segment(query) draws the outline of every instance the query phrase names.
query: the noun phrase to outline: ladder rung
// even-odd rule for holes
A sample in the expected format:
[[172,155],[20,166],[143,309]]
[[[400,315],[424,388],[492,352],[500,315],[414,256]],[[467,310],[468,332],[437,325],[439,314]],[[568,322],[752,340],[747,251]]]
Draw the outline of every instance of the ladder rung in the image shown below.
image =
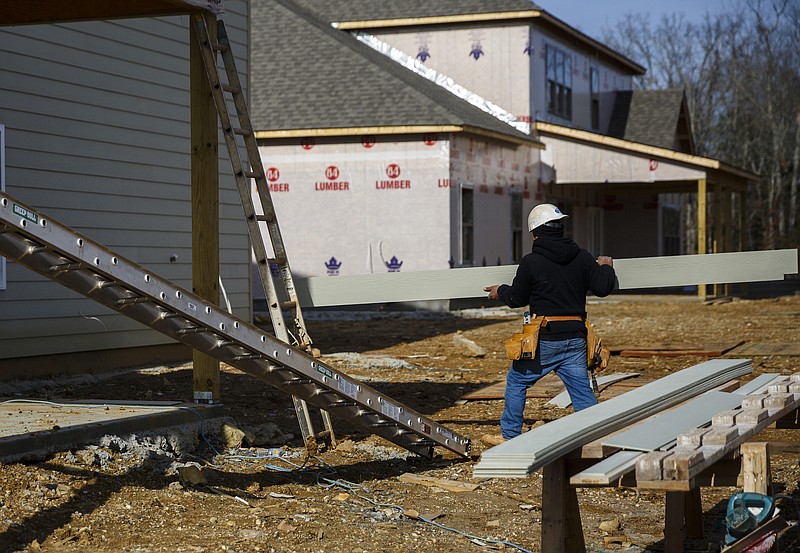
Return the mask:
[[281,303],[281,308],[284,309],[293,309],[297,306],[297,302],[293,300],[288,300]]
[[68,263],[65,263],[53,265],[48,268],[48,272],[67,272],[77,270],[82,267],[82,263],[78,262],[72,262]]
[[177,333],[182,335],[189,334],[193,334],[205,332],[207,330],[203,327],[201,327],[193,326],[178,330]]
[[301,385],[310,384],[314,382],[314,381],[310,379],[306,379],[296,378],[294,379],[290,379],[283,382],[282,384],[287,385]]
[[145,297],[141,296],[137,296],[133,297],[130,297],[118,299],[116,302],[117,305],[122,306],[131,304],[146,303],[150,301],[150,298]]
[[223,85],[222,88],[224,91],[233,94],[237,94],[241,92],[241,88],[229,85]]
[[243,174],[248,178],[256,179],[263,178],[265,177],[262,173],[254,171],[247,171]]
[[270,223],[272,223],[276,221],[276,217],[274,215],[270,216],[264,215],[256,215],[255,218],[258,221]]
[[379,421],[381,422],[376,422],[371,424],[370,426],[375,428],[382,427],[390,427],[395,426],[398,424],[396,422],[388,421]]
[[249,130],[240,128],[234,128],[233,130],[234,134],[236,134],[242,136],[251,136],[253,131]]
[[234,361],[251,360],[257,360],[262,359],[265,357],[263,355],[255,354],[245,354],[241,355],[235,356],[233,358]]
[[230,346],[235,345],[235,342],[231,341],[222,340],[218,340],[214,346],[216,348],[221,348]]
[[42,245],[38,245],[36,246],[31,246],[28,248],[26,253],[30,255],[39,253],[50,249],[49,247]]
[[337,402],[332,403],[327,407],[329,408],[348,407],[352,407],[360,405],[356,402],[348,401],[339,401]]
[[218,43],[210,43],[211,48],[217,51],[222,52],[227,52],[228,48],[228,46],[224,44]]

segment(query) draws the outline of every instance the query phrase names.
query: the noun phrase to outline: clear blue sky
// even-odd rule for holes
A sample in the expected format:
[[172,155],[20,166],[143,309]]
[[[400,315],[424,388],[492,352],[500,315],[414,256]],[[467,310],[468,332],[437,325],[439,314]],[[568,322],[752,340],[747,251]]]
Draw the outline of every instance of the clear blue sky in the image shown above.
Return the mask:
[[612,27],[628,13],[645,13],[653,15],[653,24],[656,24],[663,14],[683,13],[687,21],[700,23],[704,17],[706,12],[715,13],[721,12],[732,5],[732,0],[535,0],[534,3],[571,26],[594,38],[600,39],[604,28]]

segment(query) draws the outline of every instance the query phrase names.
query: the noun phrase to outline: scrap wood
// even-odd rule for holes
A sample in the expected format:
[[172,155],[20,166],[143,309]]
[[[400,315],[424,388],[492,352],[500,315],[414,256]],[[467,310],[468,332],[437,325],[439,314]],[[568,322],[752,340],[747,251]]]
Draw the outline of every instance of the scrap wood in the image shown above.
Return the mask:
[[737,348],[735,352],[736,355],[757,356],[800,356],[800,343],[796,342],[790,343],[751,343],[745,344]]
[[[526,391],[526,398],[551,399],[564,392],[565,388],[563,384],[555,374],[550,373],[542,378],[533,386]],[[463,395],[455,404],[463,404],[470,401],[491,400],[499,400],[504,399],[506,381],[503,380]],[[637,388],[652,381],[651,379],[638,377],[630,379],[618,381],[611,384],[600,385],[600,391],[607,399],[632,388]]]
[[612,354],[624,357],[674,356],[690,355],[718,357],[742,345],[746,341],[725,342],[711,342],[700,345],[687,343],[657,342],[647,344],[635,345],[607,346]]
[[458,493],[463,492],[473,491],[479,487],[479,485],[470,483],[430,477],[408,473],[404,473],[397,478],[403,482],[419,484],[430,487],[435,487],[443,489],[447,491]]
[[[554,374],[548,374],[543,377],[534,385],[527,390],[526,398],[551,398],[564,391],[565,387],[558,377]],[[506,382],[503,380],[485,387],[468,393],[462,396],[457,403],[463,404],[468,401],[500,399],[504,398]]]

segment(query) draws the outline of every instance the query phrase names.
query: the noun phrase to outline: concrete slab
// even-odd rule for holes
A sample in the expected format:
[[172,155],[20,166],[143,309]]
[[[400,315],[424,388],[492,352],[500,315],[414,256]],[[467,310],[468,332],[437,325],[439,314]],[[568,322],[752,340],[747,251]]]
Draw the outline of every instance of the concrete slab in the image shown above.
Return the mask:
[[199,431],[201,427],[223,417],[223,406],[161,401],[141,402],[116,401],[107,403],[100,401],[74,401],[58,403],[33,400],[13,399],[0,402],[0,462],[30,461],[40,459],[50,454],[89,444],[105,435],[118,435],[141,434],[180,426],[183,431]]

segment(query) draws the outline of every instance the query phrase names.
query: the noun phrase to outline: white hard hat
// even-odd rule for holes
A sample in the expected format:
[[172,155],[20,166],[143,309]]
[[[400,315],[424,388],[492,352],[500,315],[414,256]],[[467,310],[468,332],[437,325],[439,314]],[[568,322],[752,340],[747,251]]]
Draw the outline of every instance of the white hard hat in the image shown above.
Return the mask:
[[558,207],[552,204],[540,204],[534,207],[529,214],[528,219],[528,227],[530,231],[546,223],[559,220],[569,216],[563,213],[562,213]]

